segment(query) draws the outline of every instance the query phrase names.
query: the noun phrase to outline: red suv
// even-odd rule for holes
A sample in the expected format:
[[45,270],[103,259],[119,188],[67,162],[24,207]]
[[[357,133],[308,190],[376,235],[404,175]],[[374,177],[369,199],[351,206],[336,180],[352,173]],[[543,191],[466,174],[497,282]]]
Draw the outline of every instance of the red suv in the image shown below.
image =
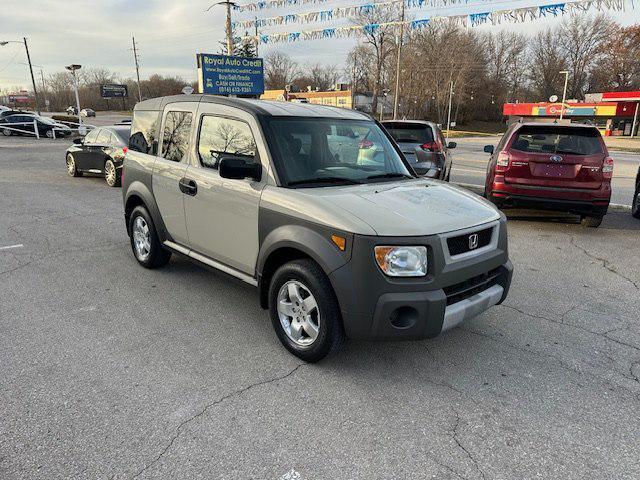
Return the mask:
[[510,126],[495,150],[492,145],[485,146],[484,151],[491,154],[485,184],[485,196],[499,207],[529,207],[564,211],[580,215],[583,226],[599,227],[610,203],[613,161],[597,128],[587,125],[568,125],[533,123],[517,123]]

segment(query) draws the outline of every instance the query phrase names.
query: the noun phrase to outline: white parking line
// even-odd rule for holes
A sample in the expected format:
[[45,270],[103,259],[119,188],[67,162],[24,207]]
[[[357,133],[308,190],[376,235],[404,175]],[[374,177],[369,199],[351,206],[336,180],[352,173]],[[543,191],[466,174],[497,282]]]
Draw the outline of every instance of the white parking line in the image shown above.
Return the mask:
[[6,250],[18,248],[22,248],[23,246],[23,244],[15,244],[17,245],[12,245],[1,247],[0,246],[0,250]]

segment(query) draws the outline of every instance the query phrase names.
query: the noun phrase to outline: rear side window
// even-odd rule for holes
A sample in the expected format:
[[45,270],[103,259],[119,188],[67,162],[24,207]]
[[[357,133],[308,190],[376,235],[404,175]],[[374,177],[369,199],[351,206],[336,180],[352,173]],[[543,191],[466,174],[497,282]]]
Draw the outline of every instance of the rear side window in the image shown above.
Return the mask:
[[535,153],[550,153],[580,155],[591,155],[603,153],[599,132],[595,129],[591,128],[561,127],[555,126],[525,126],[518,130],[511,146],[512,149],[524,152]]
[[198,152],[203,166],[210,168],[217,169],[219,161],[219,156],[224,153],[246,157],[248,161],[254,160],[256,153],[256,143],[252,133],[248,124],[241,121],[209,115],[204,115],[202,119],[198,144]]
[[162,156],[168,160],[181,162],[188,149],[189,143],[189,136],[191,131],[192,113],[188,112],[183,112],[169,111],[165,117],[163,134],[162,149]]
[[88,133],[87,134],[84,139],[84,143],[89,144],[95,143],[98,136],[98,134],[100,130],[95,129],[93,130],[92,130]]
[[433,142],[434,140],[432,129],[427,125],[399,123],[385,123],[384,126],[397,143],[416,143],[421,144]]
[[134,115],[132,123],[131,134],[129,141],[129,149],[143,153],[156,155],[157,151],[157,142],[159,127],[159,111],[134,111]]

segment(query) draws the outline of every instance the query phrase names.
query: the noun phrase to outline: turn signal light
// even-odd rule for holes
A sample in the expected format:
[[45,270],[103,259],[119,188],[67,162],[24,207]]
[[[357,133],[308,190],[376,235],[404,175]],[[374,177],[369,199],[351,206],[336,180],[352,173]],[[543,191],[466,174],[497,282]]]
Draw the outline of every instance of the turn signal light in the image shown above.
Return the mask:
[[123,154],[126,154],[128,151],[128,146],[127,148],[126,146],[122,148]]
[[331,239],[333,242],[341,251],[345,251],[346,247],[346,239],[343,237],[337,235],[333,235],[332,234]]
[[606,157],[604,160],[602,169],[603,177],[606,178],[612,178],[613,171],[614,167],[614,161],[612,157]]
[[425,151],[435,152],[439,152],[441,151],[440,146],[437,142],[433,141],[435,142],[428,142],[421,145],[421,149]]

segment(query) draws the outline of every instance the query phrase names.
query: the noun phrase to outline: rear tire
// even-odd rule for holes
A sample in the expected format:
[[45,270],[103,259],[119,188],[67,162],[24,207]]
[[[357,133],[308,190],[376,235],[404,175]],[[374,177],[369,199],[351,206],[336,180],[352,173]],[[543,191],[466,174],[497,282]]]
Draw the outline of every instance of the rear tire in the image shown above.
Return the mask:
[[6,129],[2,129],[2,134],[5,136],[10,136],[14,133],[10,130],[5,128]]
[[594,228],[596,228],[600,226],[603,220],[603,216],[582,216],[581,219],[581,225],[585,227]]
[[330,354],[339,350],[346,340],[338,301],[327,276],[318,264],[309,259],[299,259],[282,265],[273,275],[269,289],[269,307],[272,323],[278,337],[285,348],[294,355],[307,362],[317,362]]
[[129,219],[129,231],[131,246],[135,257],[139,264],[146,268],[153,269],[167,264],[171,256],[171,252],[163,249],[160,243],[158,235],[153,222],[146,208],[140,205],[134,208]]
[[54,138],[54,134],[53,130],[50,129],[45,132],[45,136],[48,138],[52,139]]
[[120,177],[116,168],[112,160],[110,159],[105,162],[104,169],[105,179],[108,186],[112,187],[116,187],[120,186]]
[[631,212],[633,216],[634,217],[640,219],[640,184],[636,189],[635,193],[634,194],[634,198],[632,204],[632,208]]

